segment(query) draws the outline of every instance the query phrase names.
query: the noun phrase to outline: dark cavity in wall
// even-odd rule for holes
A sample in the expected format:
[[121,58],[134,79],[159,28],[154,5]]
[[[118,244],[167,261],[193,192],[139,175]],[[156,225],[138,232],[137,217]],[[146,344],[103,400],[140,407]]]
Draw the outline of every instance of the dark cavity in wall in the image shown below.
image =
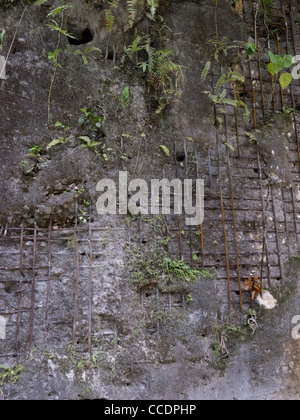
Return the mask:
[[76,38],[74,38],[68,37],[68,40],[71,45],[82,45],[90,43],[93,39],[93,35],[90,29],[89,28],[85,28],[83,31],[74,29],[70,31],[70,34],[74,35]]

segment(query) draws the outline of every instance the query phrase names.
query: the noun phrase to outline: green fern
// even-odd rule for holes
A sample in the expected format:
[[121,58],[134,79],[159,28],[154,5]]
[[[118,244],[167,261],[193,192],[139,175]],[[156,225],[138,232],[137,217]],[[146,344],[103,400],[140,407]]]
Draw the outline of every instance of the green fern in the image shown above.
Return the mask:
[[155,20],[157,10],[159,6],[159,0],[147,0],[147,6],[150,11],[150,15],[148,12],[147,15],[151,20]]
[[244,117],[247,123],[250,117],[250,112],[246,104],[242,100],[232,99],[227,97],[227,90],[223,88],[226,84],[238,82],[244,83],[245,79],[243,75],[238,72],[229,71],[229,72],[222,74],[217,83],[215,89],[216,95],[209,91],[203,92],[208,95],[213,103],[216,104],[227,105],[239,108],[243,108],[244,112]]
[[202,72],[201,76],[201,80],[204,82],[206,79],[209,72],[211,68],[211,63],[212,62],[208,61],[205,66]]
[[99,153],[98,147],[102,146],[102,143],[100,142],[94,141],[89,138],[91,137],[85,136],[81,136],[78,138],[84,142],[85,143],[80,145],[80,148],[84,148],[86,147],[93,150],[98,157]]
[[129,17],[129,23],[130,27],[133,27],[134,24],[138,13],[140,10],[144,10],[144,0],[127,0],[127,5]]

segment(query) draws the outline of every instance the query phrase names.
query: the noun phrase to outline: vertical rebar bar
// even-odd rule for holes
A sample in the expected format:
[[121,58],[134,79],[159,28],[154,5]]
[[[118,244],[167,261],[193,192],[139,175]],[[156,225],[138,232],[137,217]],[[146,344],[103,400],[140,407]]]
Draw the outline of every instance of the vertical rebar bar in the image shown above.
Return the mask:
[[[238,245],[237,228],[236,215],[234,195],[232,180],[231,169],[231,161],[229,149],[227,147],[227,157],[229,177],[229,183],[231,199],[232,211],[233,220],[234,234],[235,249],[236,259],[236,265],[237,269],[238,281],[240,297],[240,310],[242,313],[243,309],[243,306],[242,287],[240,271],[240,262]],[[227,143],[229,142],[228,131],[228,123],[226,109],[225,112],[224,116],[225,120],[225,134]]]
[[261,281],[263,286],[263,273],[264,255],[266,252],[266,259],[268,274],[268,284],[270,288],[271,286],[271,272],[268,243],[267,234],[268,229],[267,228],[267,223],[266,208],[265,204],[263,184],[261,163],[258,145],[256,145],[257,154],[258,170],[259,179],[260,185],[260,191],[262,208],[263,222],[263,243],[262,250],[261,273]]
[[74,350],[76,339],[76,327],[77,321],[78,301],[79,279],[79,244],[77,236],[78,216],[78,202],[76,198],[75,205],[75,222],[74,233],[76,260],[76,273],[75,282],[74,303],[74,308],[73,323],[72,344]]
[[296,240],[298,244],[299,242],[299,235],[297,219],[297,214],[295,201],[293,185],[290,190],[292,199],[293,215],[294,224],[294,228],[296,236]]
[[23,272],[23,252],[24,232],[24,221],[22,221],[21,225],[20,246],[19,270],[21,275],[18,292],[18,313],[17,317],[16,336],[16,353],[18,358],[20,353],[19,344],[20,322],[21,320],[21,307],[22,293],[23,281],[22,281],[25,276]]
[[48,234],[48,269],[47,290],[46,302],[45,323],[44,338],[46,342],[47,340],[49,324],[49,306],[50,302],[51,284],[51,280],[52,260],[52,246],[51,242],[52,228],[52,218],[50,215]]
[[34,233],[33,254],[32,272],[31,297],[31,301],[30,316],[29,337],[29,351],[31,350],[33,338],[34,319],[35,309],[35,273],[36,269],[37,247],[37,224],[35,220],[34,225]]
[[279,234],[277,224],[277,219],[275,203],[274,196],[273,185],[270,185],[271,198],[272,202],[273,213],[274,225],[275,230],[276,242],[278,258],[278,262],[280,273],[280,281],[282,285],[283,279],[283,269],[281,257],[281,253],[279,241]]
[[[179,246],[179,259],[182,260],[183,258],[182,236],[182,224],[181,217],[179,209],[177,209],[178,217],[177,219],[178,223],[178,228]],[[177,156],[177,149],[176,140],[174,143],[174,149],[175,153],[174,157],[175,163],[175,169],[176,179],[179,179],[178,167]]]
[[253,123],[255,130],[257,126],[256,115],[256,104],[255,91],[253,81],[252,71],[251,66],[250,60],[248,60],[249,73],[250,83],[251,83],[252,97],[253,115]]
[[[92,263],[93,259],[92,238],[92,228],[90,220],[89,219],[89,234],[88,238],[89,254],[89,270],[88,291],[88,352],[91,356],[92,350]],[[91,208],[90,210],[90,218],[91,220]]]
[[[206,267],[205,266],[205,258],[204,243],[204,239],[203,224],[201,220],[200,221],[200,240],[201,248],[202,264],[202,268]],[[195,148],[195,152],[196,168],[196,178],[199,179],[200,179],[199,162],[199,156],[196,150],[196,146]],[[210,164],[210,151],[209,153],[209,166]],[[212,187],[212,182],[211,185]]]
[[[283,89],[279,81],[280,92],[282,108],[283,111],[284,105],[284,100]],[[280,41],[278,33],[276,36],[277,48],[277,52],[279,56],[280,54]],[[282,73],[280,71],[279,74],[279,78],[280,78]]]
[[[263,84],[262,71],[262,67],[261,63],[260,54],[259,40],[257,36],[257,27],[255,23],[254,24],[254,30],[255,34],[256,46],[258,62],[258,66],[260,83],[261,98],[262,102],[262,108],[263,120],[265,123],[265,101]],[[253,8],[254,22],[256,22],[256,14],[255,5],[253,5]]]

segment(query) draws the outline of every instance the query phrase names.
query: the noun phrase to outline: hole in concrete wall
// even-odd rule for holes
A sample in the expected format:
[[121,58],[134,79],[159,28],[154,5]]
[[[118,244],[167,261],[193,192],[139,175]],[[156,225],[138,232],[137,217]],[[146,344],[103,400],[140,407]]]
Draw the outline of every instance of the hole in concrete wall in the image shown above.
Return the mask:
[[93,35],[90,29],[88,28],[84,29],[83,31],[79,31],[73,28],[70,28],[69,32],[76,37],[76,39],[68,37],[68,40],[71,45],[82,45],[90,43],[93,39]]
[[176,159],[178,162],[182,162],[184,161],[186,156],[185,157],[185,152],[183,151],[177,151],[176,154]]

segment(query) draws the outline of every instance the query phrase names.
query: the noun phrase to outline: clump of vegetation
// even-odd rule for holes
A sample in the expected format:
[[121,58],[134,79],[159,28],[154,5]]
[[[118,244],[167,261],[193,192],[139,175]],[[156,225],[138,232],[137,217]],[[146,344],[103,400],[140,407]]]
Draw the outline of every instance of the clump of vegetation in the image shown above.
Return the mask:
[[33,176],[37,174],[38,170],[42,167],[46,165],[46,164],[43,158],[41,157],[42,149],[39,145],[36,145],[27,150],[29,151],[28,152],[25,157],[19,164],[19,166],[22,170],[25,176],[26,175],[31,175]]
[[0,33],[0,53],[3,49],[4,37],[5,37],[6,31],[4,30],[3,29]]
[[3,386],[5,382],[6,383],[10,383],[10,382],[15,384],[19,379],[20,375],[24,370],[24,366],[17,364],[17,365],[12,368],[11,368],[7,366],[0,366],[0,386]]
[[[250,113],[249,109],[245,103],[241,100],[228,97],[226,85],[245,82],[245,77],[237,71],[230,71],[222,74],[215,86],[214,91],[204,91],[205,94],[208,95],[214,105],[220,105],[227,106],[225,105],[231,106],[237,108],[242,108],[244,113],[244,119],[248,122],[250,117]],[[210,67],[210,63],[207,63],[203,70],[202,75],[202,81],[205,81]]]
[[[180,87],[184,86],[184,80],[183,67],[174,61],[174,51],[169,48],[165,49],[155,48],[153,45],[153,40],[149,34],[144,36],[137,36],[131,45],[130,45],[124,49],[126,55],[132,62],[136,63],[137,68],[141,69],[143,73],[147,75],[148,86],[156,91],[161,90],[163,94],[172,95],[178,95]],[[124,56],[123,61],[126,60]]]
[[167,288],[173,285],[181,286],[187,284],[191,284],[197,281],[201,274],[199,270],[190,267],[186,262],[173,260],[165,254],[159,256],[157,253],[143,254],[138,248],[130,251],[130,260],[128,264],[128,268],[130,272],[130,279],[132,283],[141,287],[148,286],[152,284],[157,284],[163,288]]

